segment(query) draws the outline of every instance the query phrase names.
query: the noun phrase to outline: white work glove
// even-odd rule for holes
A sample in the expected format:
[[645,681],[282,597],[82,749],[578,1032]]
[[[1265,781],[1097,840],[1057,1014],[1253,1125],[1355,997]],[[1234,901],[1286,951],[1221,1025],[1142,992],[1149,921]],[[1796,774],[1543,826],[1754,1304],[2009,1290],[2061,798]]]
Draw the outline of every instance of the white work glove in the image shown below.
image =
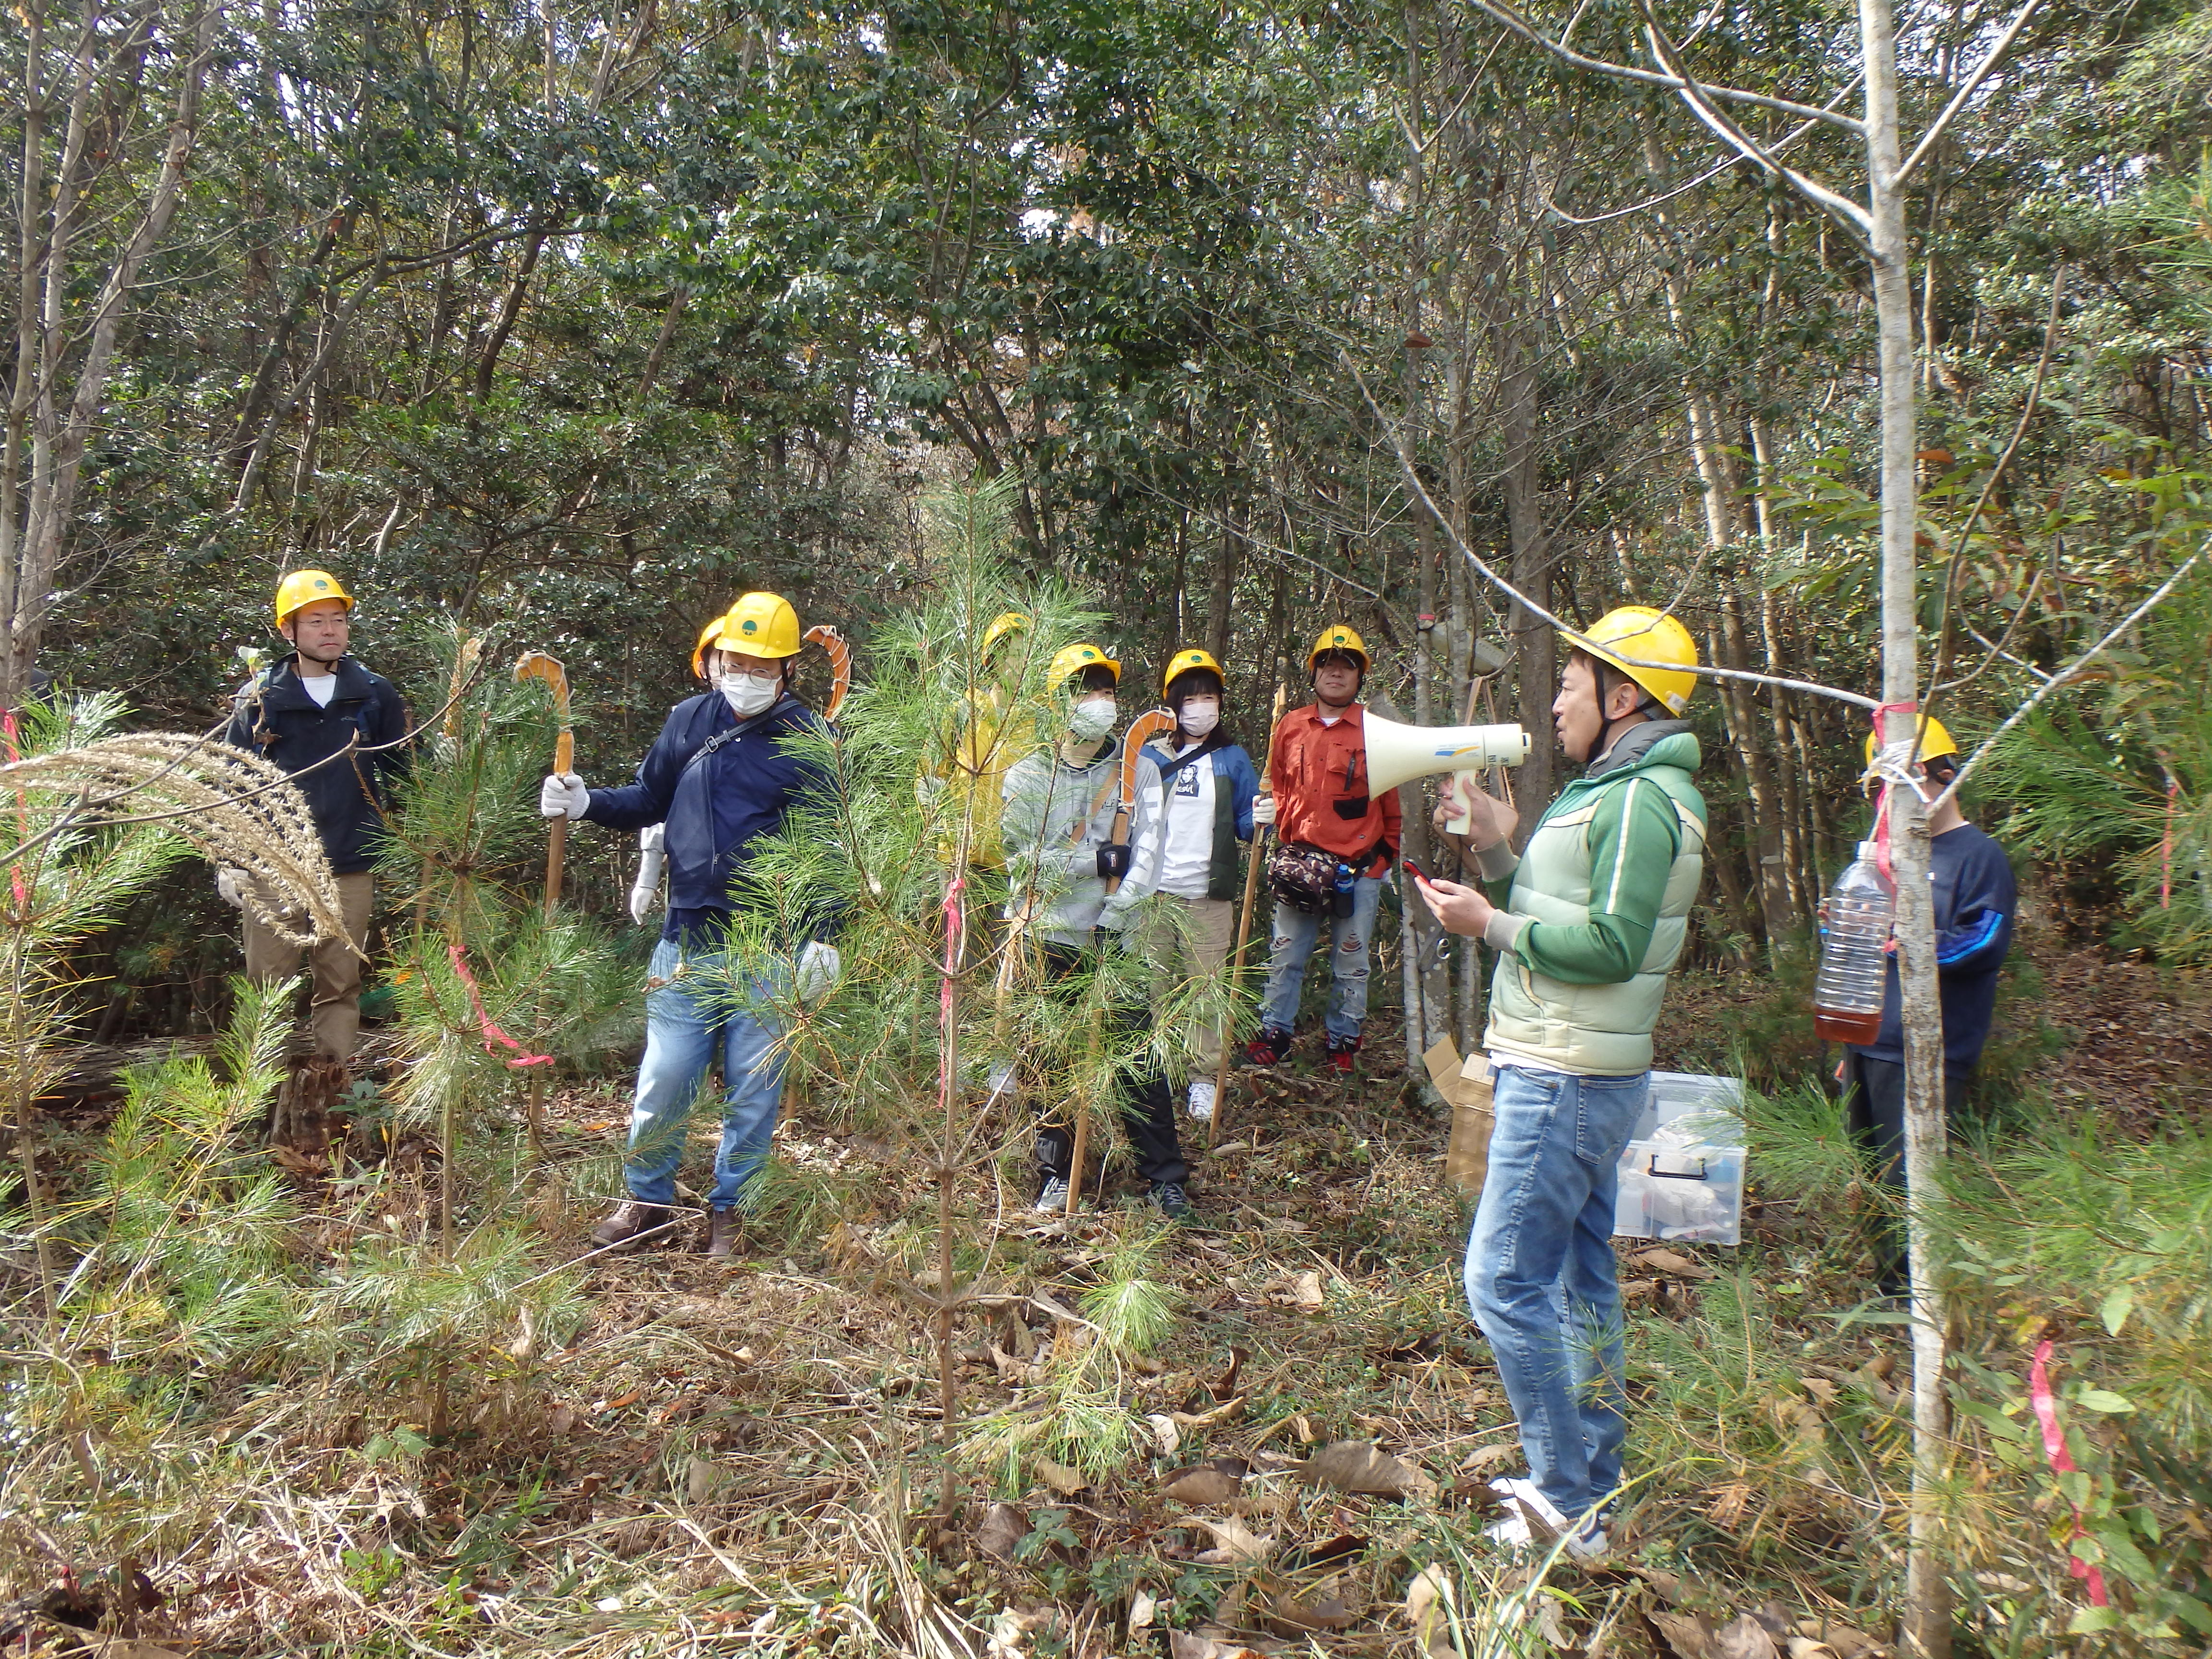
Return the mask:
[[640,831],[641,860],[635,880],[629,892],[629,910],[636,925],[647,926],[652,915],[659,908],[659,890],[664,861],[665,824],[654,824]]
[[547,775],[541,787],[539,807],[542,817],[548,818],[565,817],[571,820],[581,819],[587,807],[591,793],[580,775],[568,773]]
[[842,972],[841,955],[836,947],[817,940],[807,943],[798,960],[796,972],[796,989],[802,1002],[811,1002],[818,1000],[836,984]]
[[217,867],[216,890],[222,901],[243,911],[245,904],[244,885],[245,878],[242,872],[229,867]]
[[1276,821],[1276,803],[1271,794],[1262,793],[1255,796],[1251,811],[1252,822],[1255,830],[1261,827],[1273,826]]

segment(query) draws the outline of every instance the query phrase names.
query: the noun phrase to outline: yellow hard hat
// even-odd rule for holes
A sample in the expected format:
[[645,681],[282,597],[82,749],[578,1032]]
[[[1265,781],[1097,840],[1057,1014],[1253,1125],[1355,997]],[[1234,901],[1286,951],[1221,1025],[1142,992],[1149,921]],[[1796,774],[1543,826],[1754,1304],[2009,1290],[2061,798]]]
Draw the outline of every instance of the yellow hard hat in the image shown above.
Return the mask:
[[1220,665],[1207,651],[1199,648],[1190,648],[1179,653],[1171,659],[1163,677],[1163,698],[1166,696],[1175,680],[1185,672],[1198,669],[1210,670],[1225,683],[1226,676]]
[[1048,684],[1056,690],[1082,671],[1092,665],[1103,665],[1110,671],[1117,686],[1121,674],[1121,665],[1093,643],[1083,642],[1065,647],[1053,657],[1048,669]]
[[[1931,715],[1923,714],[1919,716],[1918,733],[1921,744],[1917,758],[1923,762],[1947,756],[1955,756],[1960,752],[1958,744],[1941,722]],[[1866,763],[1871,768],[1883,741],[1882,732],[1878,731],[1869,733],[1864,747]]]
[[999,614],[987,628],[981,642],[981,653],[985,661],[990,659],[995,648],[1003,640],[1031,626],[1033,618],[1024,613],[1011,611]]
[[1360,636],[1347,625],[1340,623],[1327,628],[1316,641],[1309,656],[1309,670],[1312,671],[1323,653],[1333,651],[1341,651],[1355,654],[1359,658],[1363,674],[1371,666],[1371,659]]
[[702,668],[705,652],[710,648],[733,651],[766,659],[783,659],[797,655],[803,647],[799,622],[794,608],[779,595],[756,591],[741,596],[723,616],[714,620],[701,635],[694,657],[695,672]]
[[[1648,606],[1629,605],[1610,611],[1583,633],[1563,629],[1562,635],[1573,647],[1607,663],[1648,692],[1672,714],[1680,715],[1687,706],[1698,677],[1683,670],[1698,664],[1696,644],[1686,627],[1671,616]],[[1683,668],[1646,666],[1643,664],[1682,665]]]
[[294,572],[283,577],[276,590],[274,603],[275,621],[279,629],[290,617],[307,605],[324,599],[340,599],[349,612],[356,602],[334,576],[323,570],[308,569]]

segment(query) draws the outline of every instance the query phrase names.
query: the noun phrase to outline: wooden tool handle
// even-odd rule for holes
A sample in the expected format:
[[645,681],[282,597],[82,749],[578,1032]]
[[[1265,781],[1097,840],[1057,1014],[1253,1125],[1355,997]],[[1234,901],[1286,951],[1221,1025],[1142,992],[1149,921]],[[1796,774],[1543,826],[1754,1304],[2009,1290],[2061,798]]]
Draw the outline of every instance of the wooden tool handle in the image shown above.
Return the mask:
[[544,909],[549,919],[552,916],[558,902],[562,883],[568,820],[563,817],[552,820],[550,831]]

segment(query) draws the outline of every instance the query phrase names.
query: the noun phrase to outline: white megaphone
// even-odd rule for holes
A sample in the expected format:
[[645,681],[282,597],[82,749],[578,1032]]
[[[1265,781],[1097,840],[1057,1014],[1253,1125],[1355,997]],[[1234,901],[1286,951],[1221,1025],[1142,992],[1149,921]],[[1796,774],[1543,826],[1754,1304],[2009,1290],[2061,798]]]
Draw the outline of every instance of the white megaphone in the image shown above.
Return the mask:
[[1523,727],[1514,724],[1434,727],[1408,726],[1383,719],[1369,710],[1363,719],[1367,779],[1371,795],[1399,786],[1414,778],[1441,773],[1471,772],[1493,767],[1517,767],[1527,759],[1531,741]]

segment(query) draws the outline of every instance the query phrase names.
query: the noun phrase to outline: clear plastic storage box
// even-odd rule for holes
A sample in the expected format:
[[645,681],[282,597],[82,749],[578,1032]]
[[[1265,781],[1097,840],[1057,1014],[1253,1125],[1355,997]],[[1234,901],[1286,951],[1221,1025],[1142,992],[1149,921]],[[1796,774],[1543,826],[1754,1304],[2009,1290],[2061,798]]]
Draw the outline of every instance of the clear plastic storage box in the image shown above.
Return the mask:
[[1740,1079],[1656,1071],[1650,1074],[1650,1099],[1620,1158],[1614,1237],[1735,1246],[1740,1241],[1745,1163]]

